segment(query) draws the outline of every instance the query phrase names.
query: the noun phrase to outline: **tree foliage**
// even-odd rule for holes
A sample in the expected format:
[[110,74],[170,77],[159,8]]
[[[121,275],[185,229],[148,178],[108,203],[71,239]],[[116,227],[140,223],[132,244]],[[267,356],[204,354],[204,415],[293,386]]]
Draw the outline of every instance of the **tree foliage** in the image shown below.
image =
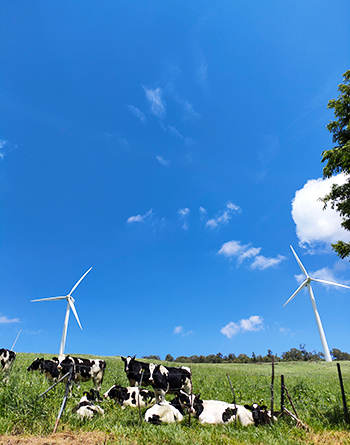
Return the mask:
[[[333,142],[335,145],[333,149],[327,150],[322,153],[322,162],[326,162],[323,172],[324,178],[329,178],[336,174],[343,172],[347,175],[350,175],[350,69],[343,74],[343,83],[338,86],[339,95],[337,99],[330,100],[328,104],[328,108],[333,109],[336,120],[332,121],[327,125],[327,129],[333,134]],[[333,185],[331,192],[322,199],[326,207],[328,203],[338,212],[342,218],[341,226],[350,232],[350,176],[343,185]],[[350,256],[350,242],[339,241],[331,246],[342,259]]]

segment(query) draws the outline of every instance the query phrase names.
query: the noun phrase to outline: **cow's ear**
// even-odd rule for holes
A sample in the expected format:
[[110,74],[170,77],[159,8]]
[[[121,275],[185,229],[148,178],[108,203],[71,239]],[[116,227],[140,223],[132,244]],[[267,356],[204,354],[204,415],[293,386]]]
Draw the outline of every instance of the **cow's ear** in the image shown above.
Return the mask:
[[132,360],[135,360],[136,356],[136,353],[132,358]]
[[41,358],[37,360],[44,361],[44,358]]
[[243,406],[246,408],[246,409],[251,410],[251,406],[247,404]]
[[263,410],[266,410],[267,408],[267,406],[265,405],[263,405],[259,407]]
[[125,363],[126,359],[125,357],[121,357],[121,358]]

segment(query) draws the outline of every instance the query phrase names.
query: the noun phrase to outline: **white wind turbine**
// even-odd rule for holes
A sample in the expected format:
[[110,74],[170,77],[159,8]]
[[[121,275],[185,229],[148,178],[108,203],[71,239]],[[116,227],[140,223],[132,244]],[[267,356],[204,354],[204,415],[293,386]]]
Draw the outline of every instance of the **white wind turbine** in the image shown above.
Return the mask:
[[293,253],[302,271],[306,277],[304,281],[288,300],[286,302],[283,307],[291,301],[303,288],[307,286],[309,292],[312,305],[314,312],[319,333],[326,361],[330,362],[332,361],[329,350],[325,335],[317,308],[316,303],[311,285],[311,281],[314,281],[326,284],[338,286],[350,289],[350,287],[348,286],[336,283],[310,277],[305,268],[298,257],[292,246],[290,246]]
[[59,353],[60,356],[64,355],[64,351],[65,347],[67,332],[70,309],[72,309],[78,324],[82,330],[82,327],[76,310],[74,304],[75,301],[72,295],[73,292],[84,278],[90,271],[93,268],[91,267],[77,282],[70,291],[68,295],[64,296],[53,297],[45,298],[41,299],[31,300],[31,302],[44,301],[53,301],[67,299],[67,304],[65,317],[62,336]]

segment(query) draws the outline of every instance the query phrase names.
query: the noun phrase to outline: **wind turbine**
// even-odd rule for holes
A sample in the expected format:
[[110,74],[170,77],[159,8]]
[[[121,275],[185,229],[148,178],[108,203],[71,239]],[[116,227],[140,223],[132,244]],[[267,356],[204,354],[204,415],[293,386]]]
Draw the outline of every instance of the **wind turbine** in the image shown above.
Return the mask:
[[328,363],[332,361],[328,346],[323,328],[319,314],[317,308],[316,303],[311,285],[311,281],[314,281],[326,284],[338,286],[350,289],[350,287],[348,286],[336,283],[310,277],[302,263],[294,250],[292,246],[290,247],[302,271],[306,277],[304,281],[288,300],[286,302],[283,307],[287,304],[305,287],[307,287],[309,292],[312,305],[314,312],[319,333],[324,353],[325,359]]
[[45,298],[41,299],[31,300],[31,302],[44,301],[54,301],[66,299],[67,300],[67,304],[65,317],[62,336],[60,345],[59,356],[64,355],[65,344],[66,340],[68,324],[70,309],[72,309],[78,324],[82,330],[82,327],[76,310],[74,304],[75,301],[72,295],[73,292],[84,278],[90,271],[93,268],[91,267],[76,283],[71,290],[68,295],[64,296],[53,297]]

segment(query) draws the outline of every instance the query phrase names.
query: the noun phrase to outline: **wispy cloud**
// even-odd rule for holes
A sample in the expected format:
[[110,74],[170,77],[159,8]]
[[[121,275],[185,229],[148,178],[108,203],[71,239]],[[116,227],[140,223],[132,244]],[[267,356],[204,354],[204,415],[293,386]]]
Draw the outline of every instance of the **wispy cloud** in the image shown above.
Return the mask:
[[160,156],[156,156],[156,158],[161,165],[165,167],[169,167],[170,163],[170,161],[165,159],[164,158]]
[[21,321],[17,318],[13,318],[11,319],[6,316],[0,315],[0,324],[7,324],[14,323],[18,323]]
[[229,338],[229,339],[236,335],[240,333],[253,332],[264,330],[263,319],[261,316],[254,315],[249,317],[248,319],[242,319],[237,322],[230,322],[220,330],[221,333]]
[[222,255],[230,259],[237,258],[237,266],[240,266],[244,260],[253,259],[253,261],[250,265],[250,269],[258,269],[263,270],[270,267],[274,267],[281,263],[286,257],[279,255],[275,258],[268,258],[264,256],[260,255],[261,247],[252,247],[251,244],[242,245],[240,241],[233,240],[223,244],[218,252],[219,255]]
[[137,107],[130,105],[127,106],[127,107],[135,117],[137,117],[143,124],[146,123],[147,119],[143,112],[138,109]]
[[177,212],[182,222],[182,227],[184,230],[188,230],[188,218],[190,214],[190,209],[188,208],[184,208],[182,209],[181,209]]
[[181,335],[182,337],[187,336],[192,334],[193,332],[192,330],[185,332],[182,326],[176,326],[174,329],[173,334],[177,335]]
[[0,157],[1,161],[3,158],[4,160],[5,154],[3,150],[8,144],[8,141],[6,140],[4,140],[0,139]]
[[150,107],[152,113],[157,117],[160,119],[164,118],[166,114],[166,110],[165,105],[163,99],[163,94],[162,89],[158,87],[158,88],[154,89],[154,90],[143,87],[146,95],[146,97],[150,104],[151,109]]
[[183,115],[182,120],[185,121],[189,121],[196,120],[201,118],[201,115],[197,112],[196,112],[191,104],[187,101],[183,101]]
[[220,225],[224,225],[228,224],[234,213],[240,213],[242,209],[238,206],[230,202],[228,202],[228,203],[225,210],[220,212],[214,217],[210,219],[206,222],[206,226],[210,228],[210,229],[214,229],[216,228]]
[[337,212],[329,206],[323,211],[324,204],[319,200],[331,191],[332,184],[342,185],[348,179],[344,174],[340,174],[331,178],[325,179],[320,178],[315,180],[310,180],[304,185],[302,189],[296,191],[295,196],[292,202],[292,217],[296,225],[296,233],[301,247],[312,247],[320,243],[329,245],[336,242],[341,239],[348,239],[348,232],[341,227],[342,220],[338,212]]
[[143,215],[139,214],[134,216],[132,216],[127,219],[127,223],[142,223],[146,221],[151,219],[153,215],[153,212],[151,208],[150,210]]

